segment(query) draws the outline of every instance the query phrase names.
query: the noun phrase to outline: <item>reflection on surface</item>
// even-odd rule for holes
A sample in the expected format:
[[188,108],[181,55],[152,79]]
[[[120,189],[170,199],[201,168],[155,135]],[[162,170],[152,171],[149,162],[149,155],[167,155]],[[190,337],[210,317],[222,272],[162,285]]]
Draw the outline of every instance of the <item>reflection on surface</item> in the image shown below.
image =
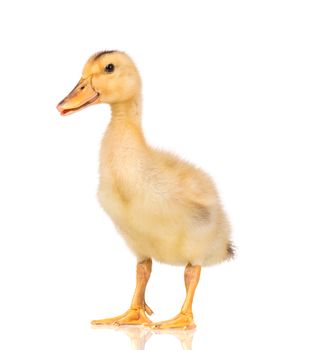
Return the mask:
[[158,330],[153,332],[156,334],[170,334],[174,336],[180,340],[181,344],[183,350],[192,350],[192,343],[193,337],[195,330]]
[[130,338],[132,350],[143,350],[145,349],[145,345],[149,338],[152,336],[152,332],[148,329],[143,327],[135,326],[130,326],[126,327],[122,326],[124,327],[120,327],[116,330],[123,332],[124,333]]
[[195,331],[191,330],[190,331],[182,330],[152,330],[148,328],[140,326],[123,326],[119,327],[107,326],[97,326],[92,328],[101,329],[112,329],[116,331],[121,332],[127,335],[130,339],[131,346],[132,350],[144,350],[146,342],[150,339],[152,335],[156,335],[169,334],[174,336],[180,340],[182,350],[192,350],[192,345],[193,335]]

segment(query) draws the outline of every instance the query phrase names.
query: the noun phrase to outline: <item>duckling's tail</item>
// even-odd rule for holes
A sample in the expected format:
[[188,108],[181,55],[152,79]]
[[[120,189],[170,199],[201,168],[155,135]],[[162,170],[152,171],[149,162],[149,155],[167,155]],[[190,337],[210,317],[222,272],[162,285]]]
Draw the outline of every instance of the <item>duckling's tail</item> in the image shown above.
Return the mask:
[[227,260],[233,259],[235,257],[236,249],[234,245],[231,241],[229,241],[227,247]]

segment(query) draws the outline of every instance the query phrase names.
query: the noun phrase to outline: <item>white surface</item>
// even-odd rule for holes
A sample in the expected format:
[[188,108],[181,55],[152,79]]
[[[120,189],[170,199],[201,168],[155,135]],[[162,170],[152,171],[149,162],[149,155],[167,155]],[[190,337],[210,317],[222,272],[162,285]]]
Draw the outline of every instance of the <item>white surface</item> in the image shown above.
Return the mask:
[[[232,222],[238,254],[234,262],[203,271],[195,300],[194,309],[198,327],[193,340],[193,349],[309,349],[309,252],[310,248],[309,201],[310,196],[309,131],[310,56],[309,51],[309,5],[307,1],[155,1],[90,1],[79,2],[9,1],[0,4],[1,48],[1,106],[0,147],[1,166],[0,199],[1,212],[0,231],[0,323],[2,349],[135,349],[127,335],[121,332],[90,329],[89,320],[123,312],[128,307],[135,283],[135,261],[96,201],[98,154],[100,139],[109,119],[109,109],[105,106],[92,107],[65,119],[59,117],[55,105],[75,86],[88,55],[103,49],[121,49],[132,55],[140,69],[144,84],[144,130],[151,143],[175,151],[206,169],[215,179]],[[147,302],[155,310],[154,320],[166,319],[177,314],[184,297],[183,269],[155,264],[147,292]],[[181,349],[181,344],[175,335],[154,335],[147,342],[145,349]]]

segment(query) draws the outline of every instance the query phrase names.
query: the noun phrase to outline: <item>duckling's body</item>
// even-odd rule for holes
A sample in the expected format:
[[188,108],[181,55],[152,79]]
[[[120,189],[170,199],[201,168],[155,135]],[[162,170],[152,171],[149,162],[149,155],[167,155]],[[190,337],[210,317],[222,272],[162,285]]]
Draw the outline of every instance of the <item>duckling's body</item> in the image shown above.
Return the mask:
[[98,196],[101,205],[111,218],[131,249],[140,261],[150,257],[164,263],[176,265],[197,264],[204,266],[213,264],[226,259],[229,255],[229,227],[219,202],[218,196],[212,181],[203,171],[171,154],[151,148],[146,144],[141,130],[138,115],[132,115],[131,119],[113,116],[102,142],[100,156],[100,180]]
[[[154,149],[148,145],[144,138],[141,126],[141,82],[139,74],[133,62],[126,54],[115,51],[105,51],[92,56],[85,65],[81,79],[69,95],[59,103],[58,108],[62,115],[67,115],[94,103],[109,103],[112,111],[111,121],[102,140],[100,155],[100,180],[98,192],[98,198],[102,207],[111,218],[130,248],[137,257],[137,283],[130,309],[122,315],[112,318],[93,321],[95,325],[109,324],[126,325],[146,324],[156,328],[194,328],[192,305],[195,290],[199,280],[201,267],[218,263],[231,257],[233,252],[230,241],[230,232],[228,223],[220,203],[218,195],[212,180],[201,170],[172,154]],[[170,320],[154,324],[148,318],[145,313],[151,315],[152,311],[145,303],[145,289],[151,273],[152,259],[168,264],[179,265],[186,265],[185,274],[186,298],[179,315]]]

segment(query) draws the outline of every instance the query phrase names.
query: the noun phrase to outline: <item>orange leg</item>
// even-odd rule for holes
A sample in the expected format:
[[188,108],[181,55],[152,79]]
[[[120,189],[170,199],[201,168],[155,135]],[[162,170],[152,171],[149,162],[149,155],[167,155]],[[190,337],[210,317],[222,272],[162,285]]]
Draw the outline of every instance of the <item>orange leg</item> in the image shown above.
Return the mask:
[[152,260],[148,259],[137,264],[136,287],[130,308],[130,309],[123,314],[119,316],[111,318],[105,319],[96,320],[92,321],[92,325],[135,325],[150,324],[151,322],[145,313],[150,315],[154,312],[150,309],[145,302],[145,292],[146,286],[150,276],[152,267]]
[[199,281],[200,276],[201,268],[200,266],[193,266],[190,264],[188,264],[185,269],[184,279],[185,279],[186,294],[186,298],[183,305],[180,313],[175,317],[167,321],[164,321],[151,324],[150,327],[156,329],[192,329],[196,327],[193,320],[192,305],[195,291]]

